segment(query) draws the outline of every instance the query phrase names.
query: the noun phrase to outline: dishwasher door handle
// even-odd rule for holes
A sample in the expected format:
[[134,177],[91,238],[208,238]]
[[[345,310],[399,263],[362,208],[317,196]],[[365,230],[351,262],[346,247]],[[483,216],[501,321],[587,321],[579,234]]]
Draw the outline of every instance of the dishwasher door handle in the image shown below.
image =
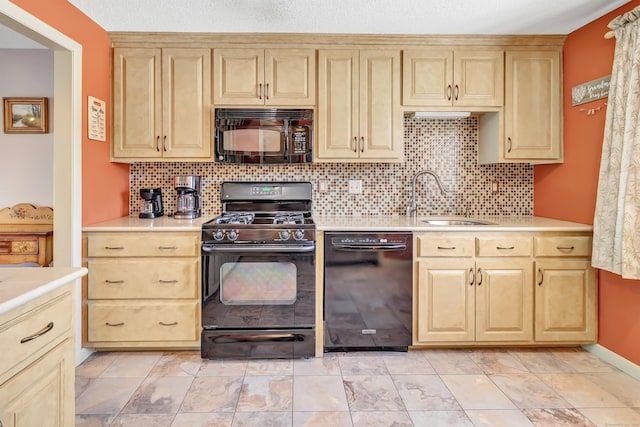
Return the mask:
[[403,251],[407,249],[406,244],[388,245],[351,245],[333,244],[332,248],[337,251],[352,252],[373,252],[396,251]]

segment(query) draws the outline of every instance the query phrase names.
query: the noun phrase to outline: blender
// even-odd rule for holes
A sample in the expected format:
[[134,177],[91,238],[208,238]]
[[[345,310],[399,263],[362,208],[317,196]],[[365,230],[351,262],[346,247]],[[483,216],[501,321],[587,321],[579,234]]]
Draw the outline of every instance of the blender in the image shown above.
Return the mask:
[[162,202],[161,189],[159,188],[143,188],[139,190],[141,199],[140,206],[139,218],[156,218],[164,214]]
[[174,176],[174,187],[177,193],[176,210],[173,216],[177,219],[192,219],[201,216],[201,176]]

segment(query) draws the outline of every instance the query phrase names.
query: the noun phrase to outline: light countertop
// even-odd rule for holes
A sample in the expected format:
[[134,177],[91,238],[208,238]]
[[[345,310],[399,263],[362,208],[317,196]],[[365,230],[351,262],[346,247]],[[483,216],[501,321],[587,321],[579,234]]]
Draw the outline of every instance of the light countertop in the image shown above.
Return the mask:
[[[414,218],[403,216],[382,215],[344,216],[313,215],[318,231],[472,231],[565,231],[588,232],[592,231],[592,225],[578,223],[534,216],[493,216],[473,217],[468,219],[478,219],[495,223],[494,225],[431,225],[421,222],[427,218],[450,218],[467,219],[463,217],[430,217],[421,216]],[[82,227],[84,232],[101,231],[200,231],[203,223],[213,218],[213,216],[204,216],[194,219],[177,219],[165,216],[153,219],[141,219],[136,216],[127,216]]]
[[137,216],[126,216],[89,225],[83,227],[83,232],[100,231],[200,231],[203,223],[213,218],[215,216],[202,216],[198,218],[190,219],[177,219],[167,216],[163,216],[152,219],[141,219]]
[[5,268],[0,268],[0,315],[47,293],[71,281],[81,277],[87,274],[87,268],[59,267],[9,267]]
[[[318,230],[323,231],[434,231],[577,231],[592,232],[592,225],[583,224],[534,216],[484,216],[467,218],[463,217],[439,216],[419,216],[415,218],[404,216],[313,216]],[[495,223],[490,225],[430,225],[422,222],[426,219],[448,219],[471,220],[475,219]]]

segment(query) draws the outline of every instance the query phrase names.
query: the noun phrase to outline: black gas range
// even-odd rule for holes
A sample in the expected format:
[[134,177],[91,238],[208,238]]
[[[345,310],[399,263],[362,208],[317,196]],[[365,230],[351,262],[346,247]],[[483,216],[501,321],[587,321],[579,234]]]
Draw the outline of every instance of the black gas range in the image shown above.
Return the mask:
[[310,182],[223,182],[221,189],[222,214],[202,225],[202,338],[201,353],[203,358],[277,358],[310,357],[315,355],[315,224],[311,217],[312,187]]

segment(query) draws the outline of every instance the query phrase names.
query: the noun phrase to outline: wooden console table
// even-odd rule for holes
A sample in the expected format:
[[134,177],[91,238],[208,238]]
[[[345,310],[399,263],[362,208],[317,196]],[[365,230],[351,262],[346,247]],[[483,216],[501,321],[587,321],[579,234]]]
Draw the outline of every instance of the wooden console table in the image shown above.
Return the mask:
[[36,263],[42,266],[49,266],[53,259],[53,210],[48,207],[41,207],[37,208],[30,204],[23,203],[0,210],[0,264],[13,264]]

